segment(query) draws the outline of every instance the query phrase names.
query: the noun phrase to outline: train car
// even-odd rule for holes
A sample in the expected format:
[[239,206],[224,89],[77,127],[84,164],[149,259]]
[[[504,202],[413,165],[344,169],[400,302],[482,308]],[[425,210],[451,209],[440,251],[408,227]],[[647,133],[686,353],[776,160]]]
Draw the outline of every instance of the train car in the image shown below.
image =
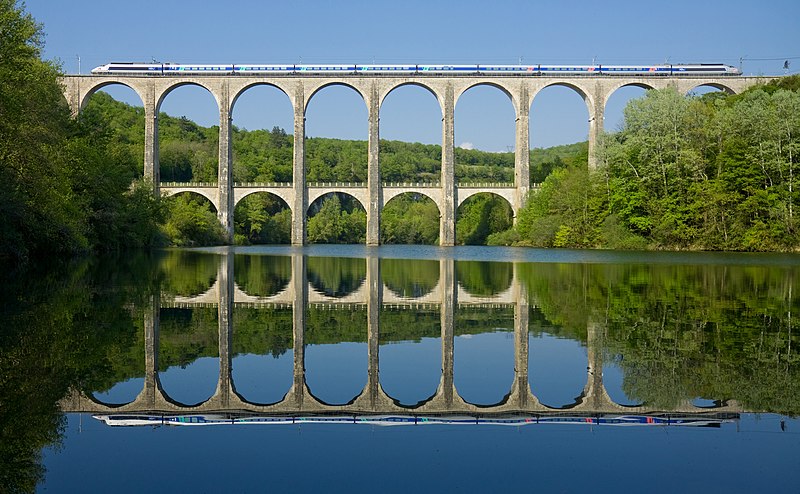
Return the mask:
[[190,65],[165,63],[163,66],[163,71],[164,75],[184,75],[188,74],[197,75],[225,75],[234,74],[233,65],[203,65],[205,64]]
[[302,74],[306,73],[311,74],[339,74],[356,73],[356,65],[295,65],[295,70],[298,74]]
[[467,74],[478,74],[478,65],[418,65],[418,73],[423,75],[428,74],[450,74],[454,75]]
[[235,74],[248,75],[260,75],[283,74],[290,74],[295,73],[295,65],[267,65],[263,64],[241,65],[237,64],[233,66],[233,71]]
[[92,69],[91,73],[99,75],[121,74],[124,75],[162,75],[162,64],[133,63],[127,62],[112,62]]
[[356,71],[360,74],[416,74],[418,70],[418,65],[356,65]]

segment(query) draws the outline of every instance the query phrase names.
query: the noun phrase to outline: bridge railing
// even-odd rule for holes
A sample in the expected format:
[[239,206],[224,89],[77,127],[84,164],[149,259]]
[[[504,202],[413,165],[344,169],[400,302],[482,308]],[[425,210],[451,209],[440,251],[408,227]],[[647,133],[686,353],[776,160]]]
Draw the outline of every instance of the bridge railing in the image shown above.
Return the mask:
[[194,187],[198,188],[205,187],[213,187],[215,188],[219,185],[215,182],[161,182],[160,185],[161,188],[190,188]]
[[[294,184],[291,182],[234,182],[233,188],[291,188]],[[384,182],[380,185],[384,188],[441,188],[440,182]],[[309,182],[306,187],[323,188],[366,188],[367,184],[363,182]],[[219,184],[215,182],[160,182],[160,188],[200,188],[211,187],[216,188]],[[516,184],[507,182],[459,182],[456,187],[463,188],[514,188]],[[538,189],[541,187],[541,183],[530,183],[530,189]]]

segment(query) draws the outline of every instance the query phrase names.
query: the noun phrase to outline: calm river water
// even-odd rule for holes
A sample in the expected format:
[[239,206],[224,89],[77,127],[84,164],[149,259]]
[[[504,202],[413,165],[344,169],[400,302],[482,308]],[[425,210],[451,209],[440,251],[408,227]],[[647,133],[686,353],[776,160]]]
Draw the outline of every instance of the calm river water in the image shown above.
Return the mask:
[[172,250],[111,260],[93,260],[4,283],[0,398],[2,483],[47,492],[300,492],[517,491],[796,492],[800,475],[800,298],[799,255],[621,252],[482,248],[316,246]]

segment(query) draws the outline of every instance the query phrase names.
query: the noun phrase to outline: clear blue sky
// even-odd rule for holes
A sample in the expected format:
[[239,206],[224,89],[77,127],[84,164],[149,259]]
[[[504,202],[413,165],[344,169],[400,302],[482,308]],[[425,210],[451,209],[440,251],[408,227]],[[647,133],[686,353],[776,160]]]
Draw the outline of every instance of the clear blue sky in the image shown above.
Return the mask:
[[[143,0],[124,2],[81,0],[27,0],[27,9],[44,27],[46,38],[45,58],[61,60],[65,72],[78,73],[78,54],[82,73],[110,61],[161,61],[205,63],[372,63],[516,63],[521,59],[527,63],[607,64],[720,62],[738,66],[742,57],[745,74],[782,74],[783,61],[790,58],[792,74],[800,70],[800,0],[669,1],[653,2],[594,1],[468,0],[447,2],[432,0],[283,1],[231,0],[213,3],[183,0]],[[468,91],[456,107],[456,144],[492,151],[505,151],[514,144],[514,114],[506,97],[494,89],[481,87]],[[538,147],[585,140],[588,131],[586,107],[578,95],[565,88],[548,88],[534,100],[531,116],[531,143]],[[441,143],[440,113],[433,97],[419,88],[409,88],[388,97],[381,114],[382,138]],[[308,136],[366,139],[366,108],[352,90],[334,86],[316,95],[309,106],[307,129]],[[245,94],[234,111],[234,125],[251,129],[281,126],[292,132],[291,108],[285,96],[264,88]],[[161,110],[177,115],[185,115],[205,125],[216,124],[217,112],[212,97],[198,88],[181,88],[167,98]],[[622,90],[609,104],[605,128],[613,130],[618,124],[623,104],[639,90]],[[113,91],[114,96],[135,102],[126,91]]]

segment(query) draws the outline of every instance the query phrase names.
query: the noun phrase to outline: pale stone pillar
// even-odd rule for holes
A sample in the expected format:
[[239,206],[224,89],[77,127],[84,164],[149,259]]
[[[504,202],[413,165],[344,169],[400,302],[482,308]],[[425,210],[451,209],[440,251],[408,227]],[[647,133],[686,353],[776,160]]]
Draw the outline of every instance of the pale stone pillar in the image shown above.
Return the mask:
[[379,394],[379,345],[380,327],[379,322],[383,296],[380,269],[380,259],[376,256],[371,256],[366,259],[367,265],[367,285],[369,290],[367,303],[368,347],[368,380],[369,402],[373,409],[377,406]]
[[444,95],[443,133],[442,148],[441,180],[442,196],[442,207],[440,223],[440,246],[455,246],[455,206],[456,202],[454,142],[454,93],[452,83],[447,83]]
[[[528,375],[529,369],[528,363],[529,357],[529,305],[527,288],[524,284],[520,282],[519,276],[515,274],[515,282],[518,288],[517,292],[514,317],[515,343],[515,378],[519,402],[519,406],[523,408],[527,406],[529,389],[529,379]],[[514,266],[515,272],[518,266],[515,262]]]
[[230,103],[228,92],[228,85],[226,81],[222,86],[219,96],[220,107],[219,140],[218,185],[218,195],[219,199],[218,218],[226,233],[228,243],[233,241],[234,224],[233,220],[234,206],[232,154],[231,138],[232,116],[230,112]]
[[367,184],[368,188],[368,198],[366,206],[367,219],[366,238],[366,244],[371,246],[380,245],[380,211],[382,203],[381,195],[382,191],[379,164],[379,118],[380,104],[377,86],[373,81],[370,92],[369,103],[368,170]]
[[584,391],[584,396],[594,410],[598,410],[602,407],[605,394],[603,379],[603,361],[602,354],[603,350],[602,331],[596,322],[590,320],[587,324],[587,381]]
[[295,404],[298,409],[302,408],[304,394],[305,378],[304,353],[304,333],[306,321],[306,310],[308,299],[308,293],[306,263],[306,257],[300,254],[294,254],[291,261],[292,271],[292,286],[294,294],[293,309],[293,385]]
[[305,128],[305,104],[304,89],[302,83],[298,83],[295,90],[293,105],[294,109],[294,148],[293,171],[293,204],[290,205],[292,210],[292,224],[291,241],[292,245],[304,245],[306,240],[307,193],[304,160]]
[[449,407],[453,406],[454,394],[454,341],[455,309],[457,305],[457,289],[455,279],[454,259],[441,259],[440,264],[440,285],[442,289],[442,295],[440,312],[442,349],[442,378],[441,385],[445,403]]
[[219,398],[222,406],[227,407],[230,402],[231,393],[233,389],[232,376],[232,364],[231,351],[233,327],[234,279],[234,259],[233,252],[229,250],[220,257],[218,268],[218,312],[219,377],[216,394]]
[[156,396],[159,393],[160,387],[158,372],[159,334],[160,324],[160,292],[157,291],[151,298],[150,305],[146,310],[144,316],[144,339],[145,361],[145,376],[143,393],[146,406],[150,408],[155,408]]
[[518,212],[524,205],[529,191],[530,183],[530,154],[529,131],[529,111],[528,88],[522,85],[519,96],[519,108],[516,123],[515,173],[516,200],[515,209]]
[[158,117],[157,98],[155,94],[155,88],[153,83],[147,85],[144,104],[145,116],[144,151],[144,178],[151,181],[156,196],[159,196],[160,184],[159,151],[158,130]]
[[595,86],[595,90],[590,98],[589,113],[588,157],[588,166],[590,170],[596,169],[600,163],[599,155],[604,129],[604,111],[606,95],[603,85],[598,81]]

